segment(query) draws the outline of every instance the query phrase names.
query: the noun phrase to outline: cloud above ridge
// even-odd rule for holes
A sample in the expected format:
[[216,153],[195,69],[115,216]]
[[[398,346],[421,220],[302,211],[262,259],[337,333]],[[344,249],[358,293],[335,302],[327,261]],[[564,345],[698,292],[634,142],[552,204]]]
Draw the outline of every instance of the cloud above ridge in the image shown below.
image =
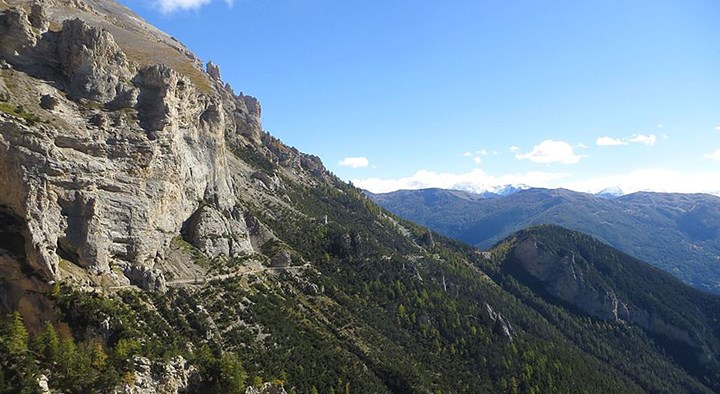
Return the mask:
[[365,168],[369,166],[369,160],[365,157],[346,157],[337,164],[344,167],[355,168]]
[[[213,2],[213,0],[156,0],[155,3],[162,13],[171,13],[180,10],[187,10],[198,9],[203,6]],[[235,0],[223,0],[228,6],[232,6]]]
[[563,141],[556,141],[548,139],[533,147],[532,151],[521,155],[517,149],[515,157],[520,160],[526,159],[536,163],[548,164],[551,163],[574,164],[578,162],[583,157],[575,154],[571,145]]

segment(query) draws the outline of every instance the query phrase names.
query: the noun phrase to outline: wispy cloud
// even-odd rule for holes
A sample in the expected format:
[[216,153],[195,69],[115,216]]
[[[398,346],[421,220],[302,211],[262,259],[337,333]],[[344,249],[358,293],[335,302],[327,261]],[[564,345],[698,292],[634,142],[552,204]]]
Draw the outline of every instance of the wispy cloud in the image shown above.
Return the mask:
[[488,151],[485,149],[479,149],[474,152],[469,152],[471,151],[464,152],[462,156],[465,157],[469,158],[477,165],[481,164],[482,162],[482,156],[486,156],[489,155]]
[[583,157],[575,154],[571,145],[563,141],[545,140],[533,147],[532,151],[524,154],[517,152],[515,157],[520,160],[526,159],[536,163],[541,163],[546,164],[551,163],[574,164],[578,162]]
[[631,143],[638,143],[643,144],[649,146],[653,146],[657,142],[657,138],[655,134],[648,135],[638,134],[634,134],[631,136],[623,139],[615,138],[607,136],[599,137],[596,141],[597,146],[615,146],[628,145]]
[[[182,10],[186,10],[197,9],[214,1],[212,0],[155,0],[155,3],[162,13],[171,13],[175,11]],[[230,8],[234,4],[234,0],[223,0]]]
[[604,137],[601,137],[596,140],[596,144],[599,146],[613,146],[628,145],[628,143],[619,139],[614,138],[606,136],[602,136]]
[[344,167],[357,168],[365,168],[369,166],[369,160],[364,157],[346,157],[337,164]]
[[704,158],[717,161],[720,161],[720,149],[718,149],[718,150],[712,153],[706,154],[705,153]]
[[650,135],[634,134],[636,135],[634,135],[627,139],[627,141],[636,143],[640,143],[646,145],[651,146],[655,145],[657,138],[654,134]]

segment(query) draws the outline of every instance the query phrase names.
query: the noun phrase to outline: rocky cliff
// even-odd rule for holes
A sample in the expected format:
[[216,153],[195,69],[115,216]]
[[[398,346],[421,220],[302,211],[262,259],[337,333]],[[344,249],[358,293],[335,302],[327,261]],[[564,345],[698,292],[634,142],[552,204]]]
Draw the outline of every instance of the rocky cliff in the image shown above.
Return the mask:
[[197,59],[173,39],[148,26],[120,6],[102,1],[11,1],[0,14],[0,88],[3,111],[0,116],[0,211],[13,219],[21,229],[28,261],[51,279],[59,277],[58,261],[64,259],[96,273],[109,273],[116,266],[134,280],[134,271],[150,271],[165,258],[165,251],[173,238],[181,235],[210,256],[242,256],[254,252],[247,221],[252,220],[246,208],[239,203],[243,179],[231,176],[228,160],[232,150],[252,149],[268,161],[324,172],[318,159],[298,153],[263,133],[260,120],[261,110],[258,100],[235,92],[221,81],[219,68],[210,62],[205,73]]

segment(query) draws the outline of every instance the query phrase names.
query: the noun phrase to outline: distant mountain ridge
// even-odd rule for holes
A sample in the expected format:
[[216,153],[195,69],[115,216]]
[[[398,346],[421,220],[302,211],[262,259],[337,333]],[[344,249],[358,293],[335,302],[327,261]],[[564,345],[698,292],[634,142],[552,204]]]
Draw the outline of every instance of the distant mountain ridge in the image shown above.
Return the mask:
[[485,198],[465,192],[439,189],[428,189],[369,195],[381,206],[400,216],[431,228],[443,234],[482,248],[488,248],[513,232],[538,224],[556,224],[592,235],[627,253],[649,262],[698,288],[716,293],[720,292],[720,197],[706,194],[684,194],[641,192],[610,198],[563,189],[530,189],[521,191],[503,198]]
[[530,189],[530,186],[523,184],[509,184],[493,186],[481,186],[470,183],[459,183],[453,186],[449,189],[472,193],[480,195],[486,198],[503,197],[516,193],[520,191]]

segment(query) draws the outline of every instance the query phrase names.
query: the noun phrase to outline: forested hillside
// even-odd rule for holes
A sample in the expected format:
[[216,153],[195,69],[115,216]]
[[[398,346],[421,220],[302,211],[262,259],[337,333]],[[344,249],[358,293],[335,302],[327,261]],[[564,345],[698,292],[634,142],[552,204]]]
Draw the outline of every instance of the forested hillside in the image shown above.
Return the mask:
[[438,189],[400,191],[384,194],[368,194],[378,204],[402,217],[485,250],[507,236],[526,227],[539,224],[555,224],[589,234],[621,250],[671,273],[685,282],[700,289],[716,293],[720,292],[720,197],[705,194],[637,193],[609,199],[568,190],[529,189],[499,198],[484,198],[472,193]]

